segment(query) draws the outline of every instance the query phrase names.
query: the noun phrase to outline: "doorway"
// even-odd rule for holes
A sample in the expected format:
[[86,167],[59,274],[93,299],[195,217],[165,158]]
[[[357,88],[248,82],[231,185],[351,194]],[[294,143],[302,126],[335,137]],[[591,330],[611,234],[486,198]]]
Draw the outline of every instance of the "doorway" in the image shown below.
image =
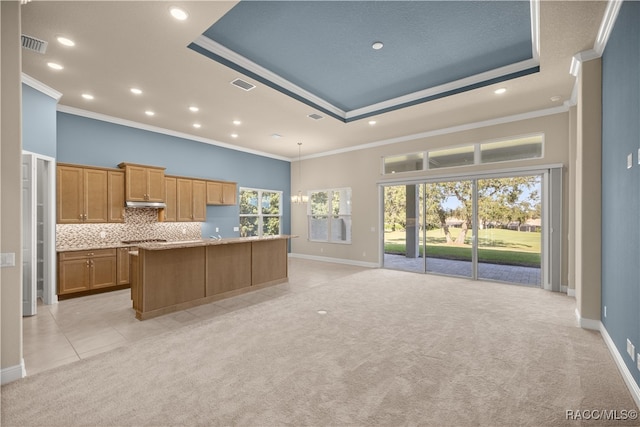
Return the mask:
[[[552,252],[559,253],[559,246],[549,246],[551,229],[546,222],[550,211],[545,200],[552,192],[542,192],[545,179],[549,188],[550,174],[546,171],[520,175],[494,176],[400,183],[382,186],[384,231],[383,236],[383,267],[416,272],[441,274],[483,280],[490,280],[552,289],[544,279],[555,277],[559,280],[560,274],[543,274],[544,267],[552,264],[543,262]],[[559,268],[556,262],[552,267]],[[559,290],[558,284],[553,290]],[[557,183],[554,188],[561,188]]]
[[37,301],[39,297],[45,304],[52,304],[57,302],[57,296],[55,290],[56,279],[55,270],[55,159],[37,154],[23,151],[22,160],[23,238],[23,251],[22,255],[23,265],[23,316],[32,316],[37,314]]

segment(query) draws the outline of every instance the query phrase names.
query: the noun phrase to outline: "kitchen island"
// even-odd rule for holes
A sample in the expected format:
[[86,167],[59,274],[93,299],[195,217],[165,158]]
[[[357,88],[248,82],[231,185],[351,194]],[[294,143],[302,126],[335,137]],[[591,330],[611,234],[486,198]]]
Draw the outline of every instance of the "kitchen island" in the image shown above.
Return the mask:
[[212,239],[158,243],[139,244],[137,254],[131,256],[131,272],[132,276],[131,293],[137,320],[142,320],[226,298],[288,281],[288,239],[295,236],[283,235],[260,237]]

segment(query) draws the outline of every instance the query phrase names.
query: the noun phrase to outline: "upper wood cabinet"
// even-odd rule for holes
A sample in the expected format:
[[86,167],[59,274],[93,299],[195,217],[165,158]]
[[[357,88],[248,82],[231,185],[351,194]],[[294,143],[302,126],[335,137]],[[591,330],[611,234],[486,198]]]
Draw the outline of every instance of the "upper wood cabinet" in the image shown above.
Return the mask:
[[125,170],[126,196],[126,201],[138,201],[165,202],[165,185],[164,174],[165,168],[127,163],[121,163],[117,166]]
[[177,221],[185,222],[192,221],[206,221],[206,205],[205,201],[206,195],[206,185],[205,181],[188,179],[189,178],[178,178],[176,182],[177,192]]
[[57,223],[102,223],[109,222],[110,215],[109,208],[109,185],[108,170],[104,169],[63,165],[57,165]]
[[215,181],[206,181],[206,205],[235,205],[237,202],[237,184],[233,182]]
[[166,207],[159,211],[159,221],[169,222],[173,222],[177,221],[177,178],[165,176],[165,199]]
[[125,192],[125,173],[121,171],[108,171],[108,222],[124,222]]

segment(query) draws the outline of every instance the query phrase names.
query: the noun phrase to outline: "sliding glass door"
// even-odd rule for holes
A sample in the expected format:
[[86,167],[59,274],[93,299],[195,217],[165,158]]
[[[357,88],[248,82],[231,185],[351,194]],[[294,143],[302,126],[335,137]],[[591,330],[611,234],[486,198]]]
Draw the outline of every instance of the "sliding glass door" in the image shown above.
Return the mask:
[[384,186],[384,267],[417,272],[424,272],[541,286],[542,213],[541,175],[441,181]]

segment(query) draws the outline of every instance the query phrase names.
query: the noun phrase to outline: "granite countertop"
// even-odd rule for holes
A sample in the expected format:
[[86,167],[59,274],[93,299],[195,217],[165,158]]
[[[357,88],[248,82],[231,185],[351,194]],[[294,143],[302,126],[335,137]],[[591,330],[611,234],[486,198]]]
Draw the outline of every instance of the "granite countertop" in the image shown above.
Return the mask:
[[87,250],[108,249],[128,247],[135,247],[147,250],[161,250],[204,246],[239,243],[255,241],[286,239],[297,237],[293,235],[274,235],[276,236],[254,237],[240,237],[216,239],[201,239],[176,241],[145,243],[132,244],[116,243],[109,243],[93,245],[63,246],[56,247],[56,252],[80,251]]
[[143,243],[136,246],[140,249],[149,250],[160,250],[195,247],[241,243],[256,241],[277,240],[287,239],[297,237],[293,235],[273,235],[275,236],[255,237],[243,237],[214,239],[203,239],[180,241],[161,242]]

